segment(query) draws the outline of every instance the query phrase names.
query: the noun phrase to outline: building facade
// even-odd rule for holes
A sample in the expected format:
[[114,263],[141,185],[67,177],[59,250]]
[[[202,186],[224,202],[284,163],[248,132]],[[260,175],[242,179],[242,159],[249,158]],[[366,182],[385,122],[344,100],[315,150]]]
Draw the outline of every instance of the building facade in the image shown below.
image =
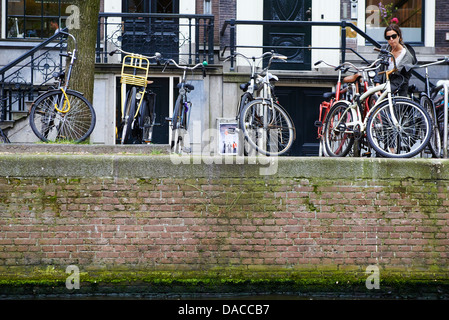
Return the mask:
[[[115,46],[124,46],[147,53],[161,50],[183,63],[193,63],[198,57],[211,59],[206,79],[196,73],[189,76],[196,89],[191,93],[193,107],[190,120],[192,124],[190,135],[192,149],[196,153],[218,153],[220,142],[220,123],[234,123],[240,94],[239,85],[248,81],[249,70],[246,61],[237,59],[233,65],[223,59],[230,54],[231,48],[250,56],[259,55],[271,48],[289,57],[287,64],[274,64],[272,70],[279,78],[276,89],[279,100],[293,118],[297,132],[297,138],[290,154],[296,156],[316,155],[318,147],[315,123],[318,117],[318,108],[323,93],[332,90],[336,81],[336,73],[330,68],[315,68],[314,63],[320,59],[337,66],[343,58],[342,45],[346,44],[344,59],[362,63],[356,52],[371,61],[377,56],[370,41],[348,26],[343,40],[342,25],[329,25],[325,23],[346,21],[353,24],[374,40],[384,43],[383,30],[392,19],[396,19],[403,31],[405,40],[415,48],[420,63],[434,61],[449,53],[449,1],[445,0],[197,0],[100,0],[102,16],[100,20],[98,50],[105,52]],[[74,18],[74,9],[69,0],[2,0],[0,8],[1,23],[0,28],[0,66],[5,65],[54,33],[55,26],[64,27]],[[97,124],[91,139],[91,143],[116,144],[115,128],[118,120],[120,60],[103,55],[97,57],[93,106],[97,113]],[[163,119],[171,115],[180,72],[174,69],[164,71],[156,66],[151,69],[150,79],[154,81],[152,87],[157,95],[157,108],[160,126],[155,129],[154,143],[165,144],[169,141],[170,127]],[[142,15],[138,37],[126,38],[128,17],[119,16],[124,13]],[[191,27],[201,18],[188,15],[213,15],[213,37],[206,33],[207,28]],[[433,79],[449,79],[448,67],[432,70]],[[18,134],[11,141],[24,142],[32,139],[30,134]],[[181,18],[150,18],[151,14],[179,14]],[[263,24],[262,21],[281,21],[287,24]],[[312,25],[293,24],[301,21],[317,23]],[[160,25],[170,29],[161,30],[156,27]],[[232,25],[234,19],[238,24]]]

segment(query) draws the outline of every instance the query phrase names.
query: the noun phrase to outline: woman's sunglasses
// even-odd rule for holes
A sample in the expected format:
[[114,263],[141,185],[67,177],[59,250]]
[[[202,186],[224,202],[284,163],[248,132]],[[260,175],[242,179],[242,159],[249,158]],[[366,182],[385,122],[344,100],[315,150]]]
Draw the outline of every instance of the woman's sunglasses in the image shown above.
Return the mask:
[[385,36],[385,38],[388,42],[390,39],[394,39],[393,40],[397,38],[399,36],[396,34],[394,34],[390,36]]

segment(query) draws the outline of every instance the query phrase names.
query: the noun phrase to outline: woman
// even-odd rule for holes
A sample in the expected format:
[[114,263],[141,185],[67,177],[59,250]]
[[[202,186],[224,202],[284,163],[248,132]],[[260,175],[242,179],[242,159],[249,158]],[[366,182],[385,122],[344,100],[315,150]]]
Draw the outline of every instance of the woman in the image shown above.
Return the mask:
[[[398,71],[394,72],[390,77],[392,91],[397,93],[401,96],[407,96],[408,86],[409,80],[411,76],[411,69],[417,62],[415,53],[412,47],[403,42],[402,33],[398,25],[396,24],[391,24],[384,30],[384,35],[389,44],[382,46],[382,49],[388,50],[395,58]],[[373,80],[376,85],[378,85],[385,82],[385,74],[379,75],[377,74]],[[388,66],[382,66],[383,69],[391,70],[395,67],[391,57],[390,56]]]

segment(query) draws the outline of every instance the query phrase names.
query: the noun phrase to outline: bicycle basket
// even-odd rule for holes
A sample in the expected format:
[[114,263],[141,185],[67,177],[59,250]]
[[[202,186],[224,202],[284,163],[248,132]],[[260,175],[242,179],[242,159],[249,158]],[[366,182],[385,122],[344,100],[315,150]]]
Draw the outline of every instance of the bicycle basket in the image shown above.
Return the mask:
[[146,58],[133,55],[128,55],[123,58],[122,66],[121,81],[122,84],[137,85],[135,86],[147,87],[147,80],[149,68],[150,63],[148,59]]

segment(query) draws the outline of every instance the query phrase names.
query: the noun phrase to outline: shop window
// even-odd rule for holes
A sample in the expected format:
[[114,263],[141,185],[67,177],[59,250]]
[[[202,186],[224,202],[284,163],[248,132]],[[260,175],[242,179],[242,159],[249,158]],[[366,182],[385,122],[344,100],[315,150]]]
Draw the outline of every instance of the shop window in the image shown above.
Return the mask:
[[384,31],[387,26],[392,23],[398,24],[402,31],[404,40],[405,42],[410,43],[423,44],[424,40],[424,4],[425,0],[366,0],[366,33],[379,42],[385,42],[384,35]]
[[67,8],[74,2],[70,0],[8,0],[6,9],[7,15],[6,29],[8,38],[47,38],[54,34],[57,29],[65,27],[65,20],[67,16]]

